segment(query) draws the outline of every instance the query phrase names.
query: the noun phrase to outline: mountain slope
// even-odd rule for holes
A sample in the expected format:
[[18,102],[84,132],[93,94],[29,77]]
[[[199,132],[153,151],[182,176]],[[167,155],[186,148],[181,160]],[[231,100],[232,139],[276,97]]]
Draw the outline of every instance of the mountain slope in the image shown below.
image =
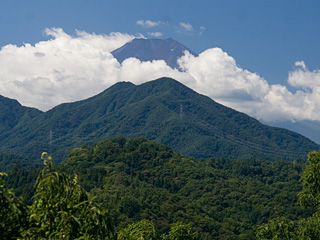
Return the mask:
[[313,141],[319,144],[320,144],[320,121],[301,120],[299,121],[294,122],[288,121],[280,121],[268,123],[265,124],[269,124],[267,125],[283,128],[290,129],[288,130],[294,131],[307,137]]
[[242,158],[252,157],[271,160],[282,159],[292,160],[306,157],[308,152],[319,149],[318,145],[306,138],[296,133],[284,129],[269,127],[246,115],[220,105],[208,97],[199,94],[173,79],[163,78],[137,86],[126,82],[118,83],[96,96],[82,101],[60,105],[47,112],[42,113],[34,118],[16,126],[11,130],[9,135],[0,136],[0,152],[25,153],[27,157],[39,158],[42,151],[49,151],[57,159],[66,159],[69,150],[84,143],[93,143],[103,139],[118,136],[134,137],[143,136],[167,145],[182,154],[203,158],[211,157]]
[[42,113],[41,111],[34,108],[25,107],[20,104],[17,100],[11,99],[0,95],[0,135],[5,133],[17,125],[22,121],[23,121],[34,118],[36,116]]
[[[185,49],[195,56],[198,55],[180,43],[170,38],[165,40],[157,39],[136,39],[113,51],[112,53],[117,60],[121,63],[127,58],[134,57],[142,61],[164,60],[167,64],[173,68],[180,69],[177,63],[177,59],[184,55]],[[313,121],[304,120],[300,121],[292,122],[288,121],[270,122],[265,122],[268,126],[282,127],[301,134],[312,140],[319,144],[320,144],[320,125],[319,121]]]
[[138,59],[141,61],[164,60],[167,64],[169,66],[173,68],[179,68],[177,63],[177,59],[184,55],[184,51],[187,51],[196,56],[198,55],[180,43],[170,38],[162,40],[163,39],[134,39],[118,49],[114,50],[112,53],[115,58],[121,63],[127,58],[133,57]]

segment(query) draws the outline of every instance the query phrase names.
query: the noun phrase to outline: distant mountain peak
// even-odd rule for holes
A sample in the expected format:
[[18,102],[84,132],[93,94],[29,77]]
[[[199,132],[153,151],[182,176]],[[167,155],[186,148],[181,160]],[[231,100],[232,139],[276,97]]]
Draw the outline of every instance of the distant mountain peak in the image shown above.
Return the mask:
[[179,65],[177,63],[178,58],[184,55],[184,52],[187,51],[193,55],[197,57],[197,54],[182,44],[171,38],[163,39],[150,39],[136,38],[117,49],[112,52],[113,56],[121,63],[127,58],[133,57],[138,59],[141,61],[164,60],[170,67],[179,69]]

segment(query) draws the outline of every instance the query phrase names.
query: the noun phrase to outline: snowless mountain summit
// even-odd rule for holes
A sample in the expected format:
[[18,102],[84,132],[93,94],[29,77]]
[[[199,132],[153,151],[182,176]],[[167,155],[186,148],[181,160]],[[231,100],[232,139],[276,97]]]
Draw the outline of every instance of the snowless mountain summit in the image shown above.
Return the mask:
[[112,52],[113,56],[121,63],[127,58],[133,57],[138,59],[141,61],[164,60],[170,68],[175,68],[179,69],[179,65],[177,63],[178,58],[184,55],[184,52],[187,51],[193,55],[197,57],[197,54],[182,44],[178,42],[171,38],[165,39],[148,39],[136,38],[117,49]]

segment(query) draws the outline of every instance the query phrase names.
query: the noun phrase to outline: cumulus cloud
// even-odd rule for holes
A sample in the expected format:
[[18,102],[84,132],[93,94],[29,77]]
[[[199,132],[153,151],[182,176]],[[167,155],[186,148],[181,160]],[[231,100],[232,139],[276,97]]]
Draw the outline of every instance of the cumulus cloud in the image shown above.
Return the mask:
[[73,36],[66,33],[61,29],[48,29],[44,31],[51,39],[39,42],[34,45],[26,44],[22,46],[6,45],[0,49],[0,94],[20,101],[23,105],[36,107],[42,110],[47,110],[63,102],[70,102],[86,98],[95,95],[115,83],[121,81],[129,81],[138,84],[164,76],[171,77],[225,105],[246,113],[261,120],[267,121],[286,120],[320,120],[320,70],[309,71],[303,61],[295,62],[295,69],[289,72],[288,83],[298,89],[294,92],[289,91],[285,85],[271,85],[259,75],[248,71],[238,66],[235,59],[219,48],[208,49],[196,57],[187,52],[177,61],[183,71],[170,68],[164,61],[160,60],[149,62],[142,62],[134,58],[127,59],[120,64],[110,52],[134,38],[134,36],[118,33],[112,33],[108,35],[97,35],[79,31]]
[[139,83],[160,77],[165,76],[181,79],[185,78],[184,74],[167,66],[164,61],[141,62],[136,59],[128,59],[121,64],[112,56],[111,51],[121,46],[135,37],[126,34],[114,33],[107,35],[100,35],[85,33],[87,32],[77,31],[75,36],[71,36],[60,29],[45,29],[46,34],[52,38],[47,41],[42,41],[37,43],[33,46],[27,43],[23,46],[7,45],[1,48],[0,53],[0,94],[4,96],[16,99],[25,106],[32,106],[43,110],[47,110],[61,103],[80,100],[94,95],[102,91],[113,84],[120,81],[131,81],[135,83]]
[[140,84],[151,80],[163,77],[169,77],[178,80],[182,82],[188,82],[193,81],[192,77],[189,74],[181,72],[177,69],[173,69],[166,64],[164,60],[155,60],[151,62],[150,61],[142,62],[135,58],[128,58],[122,62],[121,71],[119,71],[119,81],[128,81],[132,82],[136,84]]
[[196,80],[188,85],[201,93],[202,93],[225,105],[246,113],[261,120],[268,122],[283,120],[297,121],[298,120],[320,120],[320,70],[312,71],[307,70],[303,62],[297,62],[296,64],[299,68],[289,73],[288,82],[292,87],[303,87],[294,93],[289,91],[286,86],[280,85],[269,85],[267,81],[255,73],[252,73],[237,66],[236,61],[230,56],[219,48],[215,48],[204,51],[197,57],[187,53],[179,61],[181,68],[192,76]]
[[180,22],[179,25],[182,29],[188,32],[193,32],[193,26],[189,23]]
[[141,20],[138,20],[136,23],[136,24],[145,28],[150,28],[155,27],[161,24],[165,24],[163,22],[159,21],[142,20]]
[[312,71],[308,70],[304,62],[300,61],[295,63],[295,67],[299,67],[293,71],[292,70],[289,74],[288,82],[291,86],[296,87],[300,87],[306,89],[314,89],[318,87],[320,87],[320,70],[316,70]]
[[178,63],[183,70],[193,77],[194,81],[187,84],[198,92],[199,92],[207,95],[219,102],[225,105],[250,114],[253,115],[261,103],[261,97],[267,94],[269,90],[269,86],[267,82],[257,74],[252,73],[237,66],[235,60],[230,56],[219,48],[213,48],[205,51],[196,57],[187,52],[184,56],[179,59]]
[[[110,52],[122,46],[129,41],[136,37],[139,38],[144,38],[144,36],[142,35],[134,36],[117,32],[110,33],[109,35],[98,35],[94,34],[94,33],[90,34],[84,31],[76,30],[76,34],[78,39],[81,39],[81,41],[96,47]],[[46,34],[55,37],[55,32],[58,31],[62,31],[62,29],[46,29]]]
[[89,35],[83,32],[78,32],[77,36],[73,37],[67,34],[61,29],[47,29],[44,33],[54,38],[47,41],[43,41],[38,43],[33,46],[29,44],[20,47],[13,45],[8,45],[1,48],[0,55],[0,94],[9,97],[18,99],[24,105],[37,107],[43,110],[46,110],[60,103],[78,100],[91,96],[102,90],[107,86],[117,81],[116,75],[120,68],[120,64],[113,57],[110,53],[113,49],[119,47],[129,40],[135,38],[126,34],[113,33],[105,36],[93,34]]
[[161,32],[152,32],[147,34],[153,37],[158,37],[156,38],[161,37],[163,36],[163,33]]
[[285,120],[289,120],[293,121],[307,119],[312,120],[316,120],[316,117],[319,117],[319,114],[315,112],[313,108],[310,108],[310,95],[302,91],[298,91],[295,93],[290,92],[285,86],[279,85],[272,85],[268,94],[264,97],[263,108],[259,109],[258,114],[259,118],[268,121]]

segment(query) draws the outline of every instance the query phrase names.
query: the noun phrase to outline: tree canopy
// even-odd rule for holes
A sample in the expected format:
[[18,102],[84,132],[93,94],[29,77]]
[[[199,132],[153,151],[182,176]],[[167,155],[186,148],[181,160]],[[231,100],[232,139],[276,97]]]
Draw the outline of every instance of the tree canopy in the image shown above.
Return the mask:
[[96,205],[83,188],[78,184],[76,175],[73,179],[68,175],[60,170],[54,169],[50,157],[45,153],[41,156],[46,166],[39,173],[36,184],[36,190],[33,203],[28,209],[20,199],[15,197],[11,190],[7,190],[4,185],[4,181],[2,179],[1,192],[1,210],[0,221],[2,230],[0,234],[4,234],[4,239],[15,239],[19,237],[26,239],[105,239],[114,235],[114,229],[109,216],[105,210]]
[[[69,175],[53,166],[51,158],[46,152],[41,155],[45,165],[39,173],[36,183],[36,189],[34,197],[34,201],[30,207],[26,206],[21,199],[16,197],[12,190],[7,189],[4,179],[0,178],[0,239],[97,239],[138,240],[144,239],[146,240],[159,239],[196,239],[196,231],[188,224],[176,223],[172,228],[168,235],[158,235],[153,223],[148,220],[142,220],[129,225],[116,233],[110,216],[106,210],[97,205],[84,189],[79,185],[77,174],[73,179]],[[5,176],[7,174],[1,173],[0,177]]]
[[[146,239],[219,239],[246,240],[255,239],[256,226],[273,219],[270,223],[259,228],[260,239],[272,239],[273,233],[278,232],[278,239],[294,238],[296,229],[303,229],[306,236],[317,226],[319,217],[315,213],[317,206],[318,192],[312,190],[317,173],[318,152],[314,156],[314,167],[310,158],[306,169],[304,160],[298,160],[293,162],[283,161],[270,162],[253,159],[230,160],[221,158],[201,159],[186,157],[174,152],[167,146],[142,138],[129,138],[117,137],[91,145],[86,145],[73,149],[65,163],[53,164],[47,154],[42,155],[46,165],[40,169],[25,169],[15,166],[6,176],[2,176],[2,196],[10,196],[4,202],[15,203],[22,210],[15,213],[2,211],[3,229],[7,229],[8,236],[19,236],[26,239],[70,238],[90,238],[94,233],[95,239],[113,238],[126,239],[138,239],[142,236]],[[30,206],[26,206],[23,201],[15,196],[12,190],[8,190],[8,186],[13,186]],[[296,202],[308,203],[310,209],[302,209]],[[34,192],[30,187],[35,178],[33,175],[38,175]],[[302,173],[305,182],[303,190],[299,180]],[[102,229],[95,225],[97,221],[101,223]],[[11,224],[15,229],[6,228]],[[301,192],[298,199],[297,192]],[[277,215],[284,218],[277,219]],[[317,232],[313,230],[315,237]]]
[[270,221],[266,224],[259,227],[257,233],[257,240],[284,240],[288,239],[297,240],[315,240],[320,239],[320,152],[310,152],[308,156],[308,163],[306,167],[303,172],[301,179],[302,181],[303,189],[298,195],[298,201],[302,207],[315,209],[315,213],[311,216],[307,218],[302,218],[293,222],[284,216]]

